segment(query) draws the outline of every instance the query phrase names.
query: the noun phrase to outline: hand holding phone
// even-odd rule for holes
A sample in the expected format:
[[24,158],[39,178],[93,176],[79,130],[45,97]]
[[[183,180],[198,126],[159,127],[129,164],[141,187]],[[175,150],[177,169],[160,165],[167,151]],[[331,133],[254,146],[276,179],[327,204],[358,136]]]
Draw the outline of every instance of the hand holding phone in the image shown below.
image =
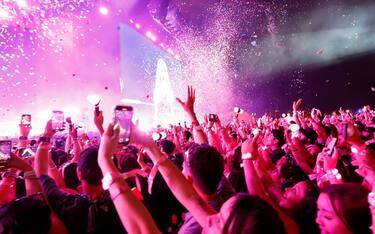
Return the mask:
[[61,111],[56,110],[52,112],[52,116],[51,120],[52,128],[57,131],[63,131],[65,129],[64,122],[64,113]]
[[330,142],[328,143],[326,147],[325,152],[326,153],[331,157],[333,153],[334,149],[334,148],[337,144],[338,140],[337,138],[332,138]]
[[12,142],[11,140],[4,140],[0,141],[0,164],[3,164],[10,159],[11,156]]
[[132,124],[133,111],[133,107],[132,106],[118,105],[115,108],[114,113],[114,117],[115,123],[119,124],[120,128],[119,144],[126,145],[129,143],[130,139]]

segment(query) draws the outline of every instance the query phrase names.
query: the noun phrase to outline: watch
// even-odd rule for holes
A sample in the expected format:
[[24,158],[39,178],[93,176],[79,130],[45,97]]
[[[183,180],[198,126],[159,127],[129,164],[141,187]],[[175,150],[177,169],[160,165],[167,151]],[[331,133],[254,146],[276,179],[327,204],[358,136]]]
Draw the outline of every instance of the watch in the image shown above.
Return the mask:
[[109,172],[107,173],[103,176],[102,182],[102,186],[104,190],[108,190],[111,186],[116,180],[121,179],[123,178],[122,174],[118,173]]

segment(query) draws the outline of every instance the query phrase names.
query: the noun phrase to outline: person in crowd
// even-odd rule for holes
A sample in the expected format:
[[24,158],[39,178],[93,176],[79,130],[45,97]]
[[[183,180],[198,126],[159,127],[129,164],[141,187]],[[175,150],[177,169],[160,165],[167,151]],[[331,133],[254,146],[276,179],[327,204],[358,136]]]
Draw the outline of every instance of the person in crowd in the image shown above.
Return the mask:
[[[293,102],[293,115],[277,116],[266,114],[258,118],[252,114],[245,120],[242,111],[235,112],[233,119],[224,124],[218,114],[205,115],[204,122],[200,123],[194,108],[196,93],[189,85],[186,100],[176,99],[187,115],[187,122],[164,128],[160,126],[153,132],[164,133],[163,139],[155,141],[150,136],[152,131],[145,133],[132,126],[129,146],[118,145],[119,126],[111,122],[105,129],[103,111],[95,111],[94,122],[101,137],[94,138],[92,133],[79,131],[70,120],[68,130],[55,136],[50,122],[37,142],[28,138],[32,126],[20,124],[20,135],[15,151],[9,159],[2,161],[0,166],[5,172],[1,174],[0,189],[0,233],[132,233],[238,233],[375,233],[375,140],[374,136],[375,112],[367,105],[359,114],[340,109],[331,113],[325,113],[315,108],[309,110],[301,108],[302,99]],[[35,157],[24,156],[37,145]],[[181,217],[183,209],[188,213]]]
[[318,213],[316,221],[320,228],[321,233],[340,234],[362,234],[371,233],[370,227],[371,225],[371,215],[368,200],[367,200],[369,191],[359,184],[346,183],[342,184],[337,184],[331,185],[327,188],[321,191],[321,193],[317,202],[318,208]]
[[116,233],[124,233],[123,227],[113,205],[108,193],[103,190],[101,182],[103,176],[97,162],[98,154],[98,147],[90,147],[81,152],[77,166],[78,170],[78,175],[82,184],[82,194],[73,194],[65,193],[48,174],[48,151],[50,147],[50,140],[54,133],[50,120],[46,126],[44,135],[41,137],[35,158],[35,170],[36,174],[40,179],[44,192],[49,204],[53,210],[62,220],[70,233],[101,233],[105,232]]

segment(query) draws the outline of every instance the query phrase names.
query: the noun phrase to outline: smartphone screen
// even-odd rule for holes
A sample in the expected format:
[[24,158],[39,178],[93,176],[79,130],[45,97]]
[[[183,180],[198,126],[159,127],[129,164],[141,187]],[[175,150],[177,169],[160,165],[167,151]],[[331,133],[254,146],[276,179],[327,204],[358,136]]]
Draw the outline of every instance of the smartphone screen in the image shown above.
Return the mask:
[[53,111],[52,114],[52,119],[51,117],[52,124],[52,128],[55,130],[60,131],[64,130],[64,113],[61,111]]
[[330,156],[333,154],[334,147],[336,146],[338,139],[336,138],[332,138],[330,142],[328,143],[326,147],[327,149],[326,153]]
[[115,118],[115,122],[119,124],[121,129],[120,132],[119,140],[119,144],[126,145],[129,143],[130,139],[132,123],[133,112],[133,108],[132,106],[128,106],[118,105],[117,107],[116,105],[114,112]]
[[24,125],[30,126],[31,124],[31,115],[29,114],[23,114],[21,117],[21,124]]
[[0,161],[5,161],[9,159],[11,154],[12,145],[12,141],[10,140],[3,140],[1,141],[0,142]]

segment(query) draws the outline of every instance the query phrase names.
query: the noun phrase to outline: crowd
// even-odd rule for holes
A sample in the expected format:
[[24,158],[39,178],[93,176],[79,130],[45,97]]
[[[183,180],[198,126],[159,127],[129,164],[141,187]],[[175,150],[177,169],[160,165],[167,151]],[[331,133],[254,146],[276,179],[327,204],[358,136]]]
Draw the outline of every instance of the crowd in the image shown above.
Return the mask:
[[[152,138],[151,134],[139,130],[136,124],[132,125],[128,145],[117,144],[122,133],[120,123],[113,122],[103,127],[104,117],[111,118],[97,109],[92,116],[101,137],[89,137],[85,134],[78,134],[73,122],[68,124],[68,134],[64,137],[56,137],[51,121],[46,122],[45,131],[36,142],[29,139],[31,125],[19,124],[20,134],[16,147],[12,149],[10,158],[1,161],[0,204],[0,233],[177,233],[181,234],[202,233],[297,233],[358,234],[375,233],[375,113],[368,105],[359,113],[341,109],[325,114],[317,109],[308,110],[302,107],[302,100],[293,102],[293,115],[272,117],[266,114],[258,118],[253,114],[245,121],[241,120],[241,110],[234,114],[233,120],[226,124],[221,123],[219,116],[215,114],[206,115],[203,122],[199,122],[194,109],[195,90],[189,86],[186,100],[177,99],[189,119],[189,126],[171,125],[167,128],[158,127],[152,131],[160,137]],[[36,152],[31,154],[33,146]]]

